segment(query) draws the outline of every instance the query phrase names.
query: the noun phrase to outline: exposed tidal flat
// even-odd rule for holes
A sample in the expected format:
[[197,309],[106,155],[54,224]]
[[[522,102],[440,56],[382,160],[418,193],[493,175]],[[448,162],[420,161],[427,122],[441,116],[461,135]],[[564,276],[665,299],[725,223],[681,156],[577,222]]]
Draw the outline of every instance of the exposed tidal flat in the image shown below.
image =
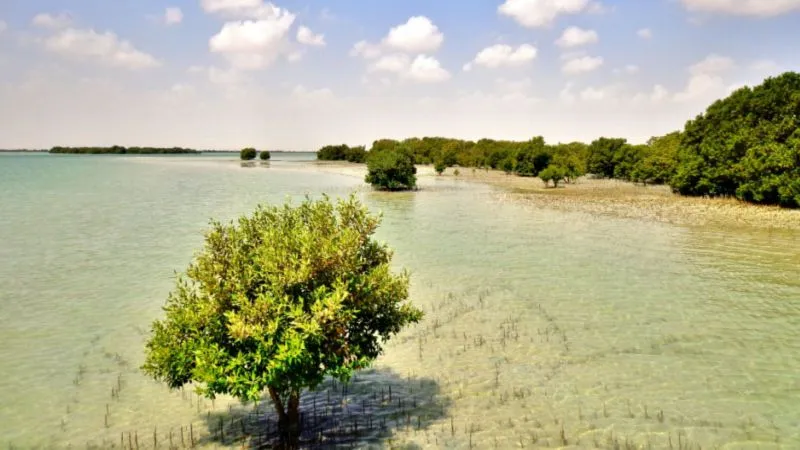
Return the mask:
[[[414,448],[800,448],[800,236],[788,226],[759,227],[760,221],[664,220],[590,205],[601,201],[590,181],[540,192],[535,180],[510,178],[530,186],[466,181],[474,178],[503,176],[462,170],[462,175],[437,177],[422,167],[419,192],[374,193],[363,184],[362,166],[313,163],[300,154],[264,163],[241,164],[234,155],[171,157],[115,157],[32,155],[1,155],[0,170],[0,445],[17,448],[152,447],[242,447],[238,436],[268,429],[267,404],[243,407],[226,399],[200,400],[191,391],[172,392],[138,373],[145,333],[172,286],[173,272],[184,268],[200,244],[209,218],[231,219],[260,203],[325,193],[342,197],[355,189],[370,208],[385,215],[378,236],[396,250],[395,261],[412,272],[412,300],[426,312],[425,320],[392,340],[373,369],[356,377],[349,386],[330,386],[303,399],[304,412],[331,443]],[[671,195],[651,187],[653,200],[630,210],[651,207]],[[633,187],[616,186],[628,196]]]

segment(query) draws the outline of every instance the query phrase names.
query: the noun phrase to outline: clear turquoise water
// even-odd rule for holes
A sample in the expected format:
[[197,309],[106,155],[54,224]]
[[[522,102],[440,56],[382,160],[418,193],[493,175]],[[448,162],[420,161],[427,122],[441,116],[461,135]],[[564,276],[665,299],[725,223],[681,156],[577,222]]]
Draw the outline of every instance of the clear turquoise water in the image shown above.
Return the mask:
[[[376,366],[404,376],[432,379],[438,384],[438,402],[449,407],[420,430],[394,428],[391,443],[410,443],[420,447],[475,447],[563,446],[562,431],[568,445],[579,447],[611,446],[615,440],[644,448],[678,448],[678,440],[707,448],[800,448],[800,236],[787,232],[702,229],[538,209],[516,204],[487,186],[422,174],[418,193],[378,194],[364,187],[359,167],[330,171],[299,154],[278,157],[267,165],[242,166],[232,155],[145,157],[0,154],[0,445],[47,448],[118,443],[120,435],[136,429],[142,436],[194,423],[198,433],[208,432],[203,417],[211,410],[225,411],[229,401],[193,402],[138,374],[144,335],[171,288],[174,271],[183,269],[200,243],[209,218],[232,219],[259,204],[326,192],[336,197],[356,190],[372,209],[385,213],[379,237],[396,249],[396,263],[413,271],[412,299],[429,313],[425,321],[392,341]],[[115,388],[122,387],[118,399],[110,397]]]

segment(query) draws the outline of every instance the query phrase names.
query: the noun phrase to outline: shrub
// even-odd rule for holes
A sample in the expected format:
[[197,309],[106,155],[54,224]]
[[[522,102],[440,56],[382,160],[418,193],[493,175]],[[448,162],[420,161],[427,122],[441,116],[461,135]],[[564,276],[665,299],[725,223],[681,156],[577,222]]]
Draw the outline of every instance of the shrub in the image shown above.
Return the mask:
[[367,367],[382,351],[382,344],[405,326],[421,319],[422,313],[407,302],[409,281],[408,273],[394,274],[390,270],[392,251],[372,238],[380,222],[352,196],[335,204],[326,197],[318,201],[306,200],[298,206],[261,206],[251,215],[229,224],[214,222],[205,237],[205,245],[185,273],[179,276],[164,308],[166,317],[153,323],[151,334],[146,344],[144,372],[174,389],[197,382],[199,391],[211,399],[220,394],[231,395],[243,401],[258,401],[266,389],[277,413],[284,436],[293,440],[300,432],[299,400],[302,390],[316,388],[327,375],[345,382],[355,371]]
[[546,187],[551,180],[554,188],[558,188],[558,183],[563,180],[567,175],[567,170],[560,166],[555,165],[551,165],[546,168],[540,172],[539,177],[545,184]]
[[252,160],[256,158],[257,153],[256,149],[252,148],[245,148],[241,150],[240,155],[240,159],[243,160],[247,161]]
[[606,178],[613,178],[615,175],[615,170],[617,163],[620,159],[618,155],[628,143],[625,139],[617,138],[608,138],[602,137],[590,143],[588,154],[587,169],[589,173]]
[[435,172],[439,175],[440,175],[446,170],[447,166],[443,160],[437,160],[434,165]]
[[259,156],[262,161],[266,161],[271,159],[271,155],[269,151],[265,150],[264,150],[260,152]]
[[414,160],[410,152],[401,147],[397,147],[393,149],[370,150],[367,160],[367,166],[368,172],[366,176],[365,181],[380,190],[396,191],[405,190],[410,190],[416,188],[416,174],[417,170],[414,164]]

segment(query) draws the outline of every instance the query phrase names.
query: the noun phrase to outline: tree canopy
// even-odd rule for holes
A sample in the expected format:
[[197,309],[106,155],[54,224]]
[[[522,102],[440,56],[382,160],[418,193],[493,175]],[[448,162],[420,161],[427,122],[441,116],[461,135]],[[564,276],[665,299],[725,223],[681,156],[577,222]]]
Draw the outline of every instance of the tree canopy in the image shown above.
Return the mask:
[[402,145],[394,141],[387,141],[374,145],[367,158],[367,174],[364,180],[377,189],[390,191],[409,190],[416,188],[416,170],[414,158],[411,152]]
[[320,148],[317,152],[317,158],[320,160],[327,160],[331,161],[340,160],[356,163],[363,163],[366,158],[366,150],[364,146],[351,147],[345,144],[339,145],[330,145]]
[[256,158],[257,154],[257,150],[253,148],[247,147],[249,148],[245,148],[240,151],[240,159],[246,161],[252,160]]
[[354,197],[334,203],[326,197],[317,201],[307,199],[298,206],[259,206],[253,214],[228,224],[213,221],[202,250],[177,281],[166,302],[164,319],[155,321],[146,348],[145,372],[174,389],[191,382],[198,383],[200,392],[211,398],[219,394],[229,394],[243,401],[255,401],[268,391],[283,424],[297,427],[299,396],[302,390],[316,388],[327,375],[345,381],[357,370],[367,367],[382,352],[382,343],[407,325],[420,320],[423,313],[407,302],[409,277],[407,273],[394,274],[390,269],[392,250],[371,238],[380,222]]
[[800,207],[800,73],[788,72],[777,77],[768,78],[760,85],[752,88],[744,87],[734,92],[727,98],[714,102],[705,112],[687,123],[679,149],[677,168],[672,183],[673,190],[685,195],[734,196],[742,200],[793,207]]
[[266,161],[271,159],[271,155],[269,151],[265,150],[263,150],[259,152],[259,157],[262,161]]

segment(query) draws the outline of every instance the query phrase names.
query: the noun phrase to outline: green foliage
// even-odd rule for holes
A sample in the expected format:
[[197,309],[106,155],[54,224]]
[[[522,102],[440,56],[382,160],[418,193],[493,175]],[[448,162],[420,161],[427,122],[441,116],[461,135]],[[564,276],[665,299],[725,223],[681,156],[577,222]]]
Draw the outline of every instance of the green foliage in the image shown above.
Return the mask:
[[613,178],[629,181],[632,180],[632,175],[635,167],[647,154],[650,148],[646,145],[635,145],[625,144],[618,149],[612,158],[613,164]]
[[800,73],[788,72],[776,77],[768,78],[760,85],[753,88],[745,87],[734,92],[727,98],[714,102],[705,112],[686,124],[678,153],[677,171],[671,182],[673,190],[685,195],[732,196],[748,201],[794,207],[800,207],[800,130]]
[[515,166],[517,174],[521,176],[532,177],[536,176],[549,165],[552,156],[546,145],[543,137],[537,136],[520,146],[515,158],[516,160]]
[[152,332],[146,344],[145,373],[175,389],[193,381],[201,393],[211,398],[221,394],[231,395],[243,401],[258,401],[267,389],[282,420],[296,421],[299,395],[302,390],[316,388],[327,375],[345,381],[357,370],[367,367],[382,351],[382,344],[405,326],[420,320],[423,314],[407,302],[409,281],[407,273],[393,274],[390,268],[392,250],[372,238],[380,222],[353,197],[333,203],[326,197],[318,201],[307,199],[298,206],[259,206],[253,214],[228,224],[214,222],[205,237],[205,245],[185,273],[180,275],[164,307],[166,317],[153,323]]
[[413,154],[396,141],[376,141],[369,153],[367,160],[367,166],[368,172],[364,180],[379,190],[397,191],[402,190],[410,190],[416,187],[416,169]]
[[507,174],[510,174],[514,172],[516,167],[516,162],[514,158],[510,156],[507,156],[499,163],[498,168],[502,170]]
[[600,177],[611,178],[615,177],[615,171],[617,163],[621,158],[617,155],[622,152],[627,143],[626,139],[601,137],[590,144],[587,165],[588,172]]
[[437,174],[440,175],[446,170],[447,166],[444,160],[440,159],[434,163],[434,169]]
[[589,153],[589,149],[588,145],[578,142],[563,144],[558,144],[552,147],[552,159],[551,164],[563,168],[565,172],[565,181],[572,182],[576,179],[586,174],[587,159]]
[[558,187],[558,183],[566,178],[567,174],[567,170],[561,166],[555,165],[551,165],[541,171],[538,176],[544,182],[546,187],[551,180],[554,187]]
[[370,149],[370,154],[385,151],[393,151],[402,149],[408,153],[413,156],[412,147],[403,146],[399,141],[391,139],[381,139],[373,142],[373,143]]
[[57,146],[50,149],[48,153],[59,154],[188,154],[201,153],[197,150],[178,147],[166,148],[144,147],[125,147],[121,146],[103,147],[65,147]]
[[271,155],[269,151],[265,150],[262,150],[259,154],[259,156],[262,161],[266,161],[271,159]]
[[245,148],[240,151],[240,159],[243,160],[247,161],[252,160],[256,158],[257,153],[256,149],[252,148]]
[[634,181],[649,184],[664,184],[669,182],[675,174],[677,163],[677,154],[680,143],[681,136],[681,132],[673,132],[663,136],[651,138],[648,142],[648,149],[644,158],[634,165],[630,178]]
[[320,160],[339,160],[357,163],[363,163],[366,158],[366,151],[364,146],[350,147],[344,144],[339,145],[331,145],[323,147],[317,151],[317,158]]

